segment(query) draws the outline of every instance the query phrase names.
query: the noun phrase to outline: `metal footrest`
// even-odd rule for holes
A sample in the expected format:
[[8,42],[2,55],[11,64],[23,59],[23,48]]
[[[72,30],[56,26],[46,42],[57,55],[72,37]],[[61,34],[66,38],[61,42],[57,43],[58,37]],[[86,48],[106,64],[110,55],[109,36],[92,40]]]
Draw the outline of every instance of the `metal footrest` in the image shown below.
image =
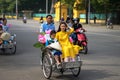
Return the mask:
[[0,48],[11,48],[15,45],[12,43],[10,44],[2,44],[1,43]]
[[75,62],[63,62],[62,64],[62,68],[77,68],[82,66],[82,61],[77,61]]

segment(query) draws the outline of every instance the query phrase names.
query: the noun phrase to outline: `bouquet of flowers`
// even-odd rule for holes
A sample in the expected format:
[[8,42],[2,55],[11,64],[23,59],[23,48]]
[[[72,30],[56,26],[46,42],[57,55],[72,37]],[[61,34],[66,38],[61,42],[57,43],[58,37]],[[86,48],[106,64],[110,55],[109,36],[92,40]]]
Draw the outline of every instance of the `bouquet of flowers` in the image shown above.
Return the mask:
[[45,47],[45,43],[47,38],[49,38],[49,33],[50,35],[51,30],[46,30],[44,34],[44,32],[39,34],[38,37],[38,42],[33,45],[34,47],[38,48],[43,47],[41,48]]

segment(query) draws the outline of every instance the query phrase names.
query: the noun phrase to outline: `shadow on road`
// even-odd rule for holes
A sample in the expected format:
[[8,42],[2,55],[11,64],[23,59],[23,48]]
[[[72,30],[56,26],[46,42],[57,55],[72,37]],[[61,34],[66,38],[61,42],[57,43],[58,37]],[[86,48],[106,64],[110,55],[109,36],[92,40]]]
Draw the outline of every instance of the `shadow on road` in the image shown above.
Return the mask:
[[75,77],[71,74],[73,73],[66,74],[66,73],[62,75],[61,74],[52,76],[50,80],[97,80],[101,79],[101,80],[106,78],[110,78],[112,76],[120,76],[117,74],[108,73],[106,70],[82,70],[80,75],[78,76],[80,77]]

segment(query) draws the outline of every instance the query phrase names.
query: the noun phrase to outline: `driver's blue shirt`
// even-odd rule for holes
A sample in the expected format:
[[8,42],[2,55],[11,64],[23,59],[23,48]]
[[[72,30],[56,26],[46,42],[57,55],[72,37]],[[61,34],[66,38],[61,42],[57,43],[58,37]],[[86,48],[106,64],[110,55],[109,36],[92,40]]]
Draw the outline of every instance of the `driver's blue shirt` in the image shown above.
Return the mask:
[[40,33],[41,31],[44,32],[47,30],[55,30],[55,25],[52,23],[48,24],[46,21],[45,23],[41,24],[41,28]]

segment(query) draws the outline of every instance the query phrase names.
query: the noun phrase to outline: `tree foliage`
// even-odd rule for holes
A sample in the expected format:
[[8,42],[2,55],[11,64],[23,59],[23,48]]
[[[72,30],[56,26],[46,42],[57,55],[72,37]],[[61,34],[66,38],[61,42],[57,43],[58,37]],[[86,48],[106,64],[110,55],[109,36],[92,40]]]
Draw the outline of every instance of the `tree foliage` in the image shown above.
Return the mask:
[[[120,0],[90,0],[92,9],[94,10],[92,11],[99,12],[104,12],[106,8],[106,11],[111,12],[116,10],[116,11],[120,10]],[[18,0],[18,9],[19,11],[26,10],[33,10],[34,12],[38,12],[39,10],[40,9],[45,10],[45,1],[47,0]],[[15,13],[16,0],[0,0],[0,11],[3,12],[7,12],[14,11]],[[76,0],[62,0],[58,0],[56,1],[61,1],[63,3],[67,4],[69,8],[73,9],[74,8],[79,10],[81,9],[85,9],[86,7],[84,6],[87,6],[87,3],[85,3],[89,0],[78,0],[76,1],[80,1],[81,2],[77,4],[75,8],[74,5]],[[48,0],[49,2],[49,8],[50,10],[51,2],[54,0]]]
[[2,13],[4,13],[8,11],[13,11],[13,10],[15,6],[15,0],[0,0],[0,9]]

